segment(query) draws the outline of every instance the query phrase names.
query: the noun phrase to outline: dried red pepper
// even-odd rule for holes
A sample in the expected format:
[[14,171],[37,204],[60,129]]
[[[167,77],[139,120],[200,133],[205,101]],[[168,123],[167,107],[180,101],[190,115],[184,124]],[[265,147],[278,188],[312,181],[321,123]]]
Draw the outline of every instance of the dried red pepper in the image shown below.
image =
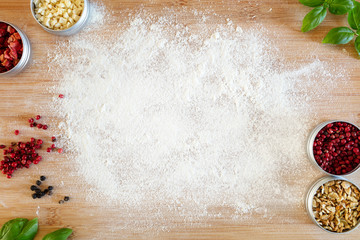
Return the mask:
[[21,58],[23,51],[23,46],[20,34],[11,26],[5,23],[1,22],[0,23],[0,73],[2,73],[10,70],[17,65],[19,61]]

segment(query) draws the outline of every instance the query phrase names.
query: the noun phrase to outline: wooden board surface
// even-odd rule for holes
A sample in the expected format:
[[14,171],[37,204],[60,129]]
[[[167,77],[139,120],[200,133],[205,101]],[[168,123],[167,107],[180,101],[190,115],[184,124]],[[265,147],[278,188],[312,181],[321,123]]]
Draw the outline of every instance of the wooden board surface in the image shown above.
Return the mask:
[[[57,204],[59,197],[65,195],[68,188],[77,188],[77,181],[81,181],[72,170],[71,164],[66,164],[58,157],[37,166],[10,180],[0,175],[0,224],[14,217],[36,217],[36,211],[40,216],[40,231],[36,239],[40,239],[47,233],[60,227],[71,227],[76,231],[72,239],[251,239],[358,239],[360,230],[341,236],[327,234],[316,227],[307,216],[303,205],[285,209],[280,205],[274,205],[271,210],[274,215],[271,219],[262,219],[261,215],[252,217],[260,219],[257,224],[242,221],[229,223],[226,217],[207,222],[210,227],[190,227],[179,220],[179,226],[166,232],[152,233],[135,232],[130,229],[112,231],[108,226],[109,221],[123,225],[131,219],[123,215],[119,209],[111,208],[99,211],[97,205],[87,203],[80,192],[77,199],[65,205]],[[151,0],[147,1],[129,0],[103,0],[104,4],[110,9],[126,11],[132,11],[141,7],[155,13],[160,11],[165,7],[179,8],[185,6],[191,9],[210,9],[223,17],[222,25],[227,17],[234,22],[250,27],[254,24],[261,24],[279,35],[273,40],[281,44],[286,61],[307,61],[298,57],[299,53],[311,55],[314,51],[321,60],[334,62],[349,72],[350,80],[336,88],[328,97],[338,99],[338,106],[329,106],[326,97],[317,102],[319,120],[336,119],[348,119],[360,124],[360,75],[359,60],[352,44],[341,46],[320,45],[322,38],[332,27],[346,25],[345,17],[329,15],[324,23],[314,31],[304,34],[299,31],[303,17],[310,9],[299,4],[297,0],[285,0],[244,1],[226,0],[220,1],[212,0]],[[0,142],[9,144],[13,139],[12,129],[19,128],[24,137],[32,137],[34,131],[28,128],[26,122],[29,117],[34,115],[37,107],[51,101],[52,95],[46,92],[46,88],[51,85],[51,79],[47,73],[46,54],[58,37],[48,34],[40,28],[31,16],[28,0],[0,0],[0,20],[12,22],[24,30],[30,39],[33,47],[33,60],[30,67],[16,77],[0,79]],[[29,197],[28,187],[42,172],[50,177],[55,177],[59,168],[63,171],[68,171],[71,176],[63,176],[64,186],[60,187],[55,197],[34,202]],[[358,172],[350,178],[360,184],[360,176]],[[44,111],[45,119],[60,117]],[[49,136],[53,132],[49,131],[37,135]],[[320,174],[305,177],[316,179],[322,175]],[[119,15],[119,22],[125,20],[124,15]],[[284,221],[284,217],[292,219],[292,221]],[[140,220],[144,217],[140,215],[136,217]],[[191,24],[191,18],[186,20]],[[215,21],[207,24],[217,24]]]

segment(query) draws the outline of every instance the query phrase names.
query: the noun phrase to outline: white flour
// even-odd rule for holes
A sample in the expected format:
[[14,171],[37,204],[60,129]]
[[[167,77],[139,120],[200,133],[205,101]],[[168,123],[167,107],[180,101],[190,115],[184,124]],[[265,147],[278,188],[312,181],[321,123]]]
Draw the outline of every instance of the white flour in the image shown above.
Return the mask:
[[[167,218],[179,216],[185,221],[190,222],[213,217],[229,216],[234,219],[249,214],[261,214],[267,217],[269,205],[277,204],[297,205],[304,197],[301,175],[309,171],[304,145],[306,137],[315,116],[311,103],[339,76],[332,72],[332,67],[318,60],[294,66],[283,63],[281,56],[263,28],[245,29],[235,26],[229,19],[227,24],[210,30],[200,24],[201,29],[187,27],[178,20],[174,12],[160,16],[150,16],[143,13],[130,17],[129,23],[113,28],[103,23],[112,23],[117,20],[97,5],[92,11],[92,26],[80,34],[58,43],[59,47],[49,55],[55,60],[50,64],[55,79],[60,78],[52,92],[65,94],[65,99],[55,99],[51,108],[66,119],[58,126],[64,133],[67,144],[66,150],[73,153],[71,157],[84,180],[92,187],[87,190],[88,201],[97,201],[128,208],[128,215],[155,213],[161,224],[152,219],[151,226],[161,225],[166,228]],[[209,17],[196,12],[193,17],[200,23]],[[297,183],[285,179],[300,179]],[[227,210],[219,210],[218,206],[225,206]],[[137,223],[149,226],[149,222]],[[104,21],[103,15],[109,15]]]

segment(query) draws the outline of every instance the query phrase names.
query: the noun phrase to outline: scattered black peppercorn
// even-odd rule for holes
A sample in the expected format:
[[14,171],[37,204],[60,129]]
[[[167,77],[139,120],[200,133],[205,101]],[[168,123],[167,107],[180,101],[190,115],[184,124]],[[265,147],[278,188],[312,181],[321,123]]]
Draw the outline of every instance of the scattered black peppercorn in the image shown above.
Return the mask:
[[40,186],[42,182],[39,180],[37,180],[36,183],[36,185]]
[[35,199],[37,198],[37,194],[35,192],[33,195],[32,193],[32,198]]
[[42,198],[41,193],[38,193],[36,194],[37,198],[41,198],[41,196]]
[[48,194],[50,197],[53,193],[51,190],[49,190]]
[[47,189],[46,188],[43,192],[44,194],[48,194],[49,190]]
[[45,192],[41,192],[41,196],[45,196]]
[[71,199],[67,196],[65,196],[64,199],[64,201],[69,201]]
[[45,176],[41,176],[40,179],[41,181],[45,181],[46,179],[46,177]]
[[64,202],[65,201],[61,200],[60,199],[59,204],[63,204]]
[[32,185],[30,189],[33,191],[34,191],[39,188],[36,187],[38,186]]
[[50,190],[53,190],[53,186],[49,186],[48,189],[48,190],[52,191]]
[[37,194],[41,194],[41,190],[40,189],[36,189],[35,192]]

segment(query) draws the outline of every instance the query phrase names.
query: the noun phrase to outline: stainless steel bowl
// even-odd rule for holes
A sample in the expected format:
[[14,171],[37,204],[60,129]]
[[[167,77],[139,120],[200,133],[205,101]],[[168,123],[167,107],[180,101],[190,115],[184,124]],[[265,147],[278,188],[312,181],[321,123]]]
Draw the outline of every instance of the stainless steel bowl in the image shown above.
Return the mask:
[[327,176],[321,178],[314,183],[310,188],[306,196],[305,202],[305,206],[308,214],[312,221],[318,226],[325,231],[330,233],[337,234],[349,233],[358,227],[360,222],[357,223],[352,229],[345,231],[341,233],[330,231],[322,227],[315,219],[314,213],[312,209],[312,202],[315,194],[318,189],[324,184],[330,181],[335,180],[344,180],[352,184],[358,188],[359,189],[357,185],[350,181],[344,178],[337,176]]
[[49,28],[48,28],[39,22],[35,15],[34,8],[35,10],[35,5],[33,2],[33,0],[30,0],[30,4],[31,12],[34,18],[44,30],[52,34],[63,36],[67,36],[75,34],[81,30],[84,27],[89,16],[90,10],[89,2],[88,0],[84,0],[84,8],[80,17],[80,18],[74,25],[67,29],[61,30],[53,30]]
[[21,38],[23,46],[23,52],[21,57],[20,60],[17,65],[8,71],[6,72],[0,73],[0,77],[7,76],[9,76],[17,74],[23,70],[25,68],[29,61],[31,56],[31,45],[29,40],[25,33],[19,28],[12,24],[4,21],[0,21],[1,22],[5,23],[13,27],[19,34]]
[[360,129],[356,124],[347,121],[339,120],[329,120],[331,121],[327,121],[323,122],[316,126],[310,134],[307,143],[307,153],[309,158],[314,165],[324,173],[328,175],[337,176],[346,176],[351,174],[355,172],[360,168],[360,164],[355,168],[351,171],[347,173],[339,175],[328,173],[330,172],[327,172],[320,167],[316,161],[313,152],[313,146],[316,136],[322,128],[324,128],[327,124],[337,122],[344,122],[352,125],[359,129]]

